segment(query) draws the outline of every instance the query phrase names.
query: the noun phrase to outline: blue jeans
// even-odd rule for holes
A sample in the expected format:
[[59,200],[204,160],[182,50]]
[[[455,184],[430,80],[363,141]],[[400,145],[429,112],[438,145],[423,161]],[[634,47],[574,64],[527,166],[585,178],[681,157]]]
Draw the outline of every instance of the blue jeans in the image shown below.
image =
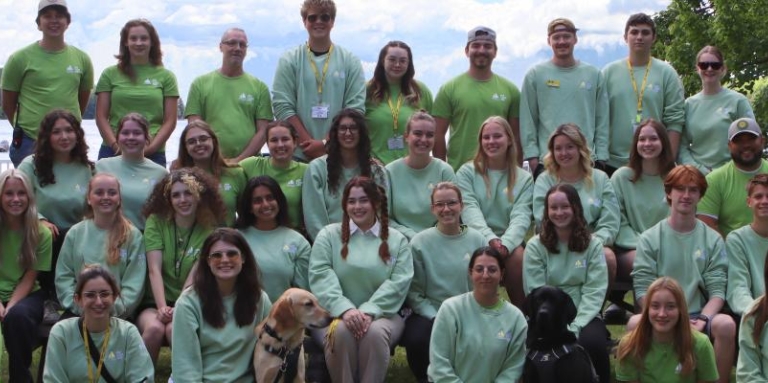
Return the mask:
[[35,146],[36,140],[30,137],[24,132],[22,139],[21,145],[17,148],[13,145],[10,146],[9,153],[9,157],[13,164],[15,168],[18,168],[23,159],[30,155],[34,153]]
[[[166,168],[166,157],[164,151],[161,152],[159,151],[147,157],[146,158]],[[110,147],[102,145],[99,150],[98,159],[114,157],[117,154]]]

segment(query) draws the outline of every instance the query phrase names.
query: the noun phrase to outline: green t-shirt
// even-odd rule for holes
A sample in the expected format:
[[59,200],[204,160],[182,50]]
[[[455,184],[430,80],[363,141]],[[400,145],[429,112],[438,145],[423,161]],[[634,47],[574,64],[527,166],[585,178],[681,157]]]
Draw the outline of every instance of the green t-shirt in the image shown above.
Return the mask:
[[[173,220],[165,220],[153,214],[148,217],[144,234],[145,249],[147,253],[153,250],[158,250],[162,252],[162,259],[161,272],[166,302],[173,302],[177,300],[188,275],[200,254],[203,242],[214,228],[206,228],[198,224],[188,229],[177,227]],[[148,281],[148,283],[143,304],[154,303],[154,298]]]
[[395,228],[406,236],[409,240],[419,232],[434,225],[436,220],[431,211],[431,199],[432,191],[439,182],[448,181],[455,183],[455,176],[451,167],[440,159],[432,159],[424,169],[414,169],[407,165],[404,159],[399,159],[386,166],[390,179],[390,188],[388,196],[389,218],[390,227]]
[[520,93],[517,87],[510,81],[498,75],[494,74],[488,81],[477,81],[465,73],[456,77],[443,85],[438,92],[432,110],[434,116],[446,119],[450,123],[447,156],[447,161],[456,172],[462,164],[472,159],[478,148],[478,137],[481,124],[490,116],[500,116],[509,120],[519,118]]
[[122,207],[123,213],[133,224],[139,230],[143,231],[145,226],[145,219],[141,212],[144,205],[147,199],[151,193],[156,183],[168,174],[168,170],[150,160],[143,158],[139,163],[124,159],[121,155],[116,157],[104,158],[98,161],[95,166],[97,173],[109,173],[121,180],[120,184]]
[[[747,316],[743,316],[739,327],[738,340],[738,355],[736,369],[736,381],[746,383],[759,382],[761,383],[768,382],[768,346],[768,333],[765,326],[758,339],[758,344],[755,343],[752,336],[754,331],[756,318],[754,314]],[[744,310],[744,312],[751,312],[755,306],[761,304],[764,297],[760,297],[752,302],[749,307]]]
[[237,157],[246,147],[256,133],[255,121],[260,120],[273,120],[272,105],[268,87],[261,81],[247,73],[234,77],[226,77],[216,70],[197,78],[191,83],[184,114],[187,118],[192,115],[198,115],[210,125],[217,135],[221,152],[224,157],[229,158]]
[[[609,120],[610,131],[609,148],[610,155],[609,164],[617,168],[628,163],[634,130],[637,124],[638,104],[638,94],[632,84],[626,59],[621,59],[608,64],[603,70],[604,79],[608,97],[610,115]],[[663,123],[669,131],[681,132],[685,118],[684,95],[681,81],[677,73],[672,66],[663,61],[653,58],[650,64],[650,72],[645,83],[645,90],[642,90],[647,66],[641,66],[633,67],[633,75],[639,92],[642,91],[642,111],[641,119],[652,118]]]
[[731,310],[738,315],[742,315],[753,300],[765,293],[765,285],[763,274],[766,256],[768,252],[768,238],[762,236],[755,232],[751,225],[746,225],[728,234],[725,244],[728,257],[727,302]]
[[[420,100],[418,105],[413,105],[402,99],[400,109],[397,108],[400,93],[400,84],[389,85],[389,101],[383,100],[377,103],[370,99],[366,100],[365,108],[366,114],[366,122],[371,143],[371,155],[386,165],[399,158],[405,157],[408,153],[408,148],[404,138],[407,123],[412,114],[420,109],[431,112],[433,101],[432,94],[425,84],[417,80],[420,90]],[[398,111],[397,129],[394,125],[394,111]]]
[[238,166],[236,167],[226,168],[222,169],[222,173],[219,182],[219,191],[226,209],[226,225],[231,227],[234,223],[236,215],[237,205],[239,197],[245,190],[247,179],[242,168]]
[[240,230],[247,241],[256,258],[259,270],[266,277],[262,279],[264,290],[272,301],[276,301],[288,288],[295,287],[308,290],[308,269],[311,247],[308,241],[299,233],[286,227],[281,227],[268,231],[259,230],[253,227],[248,227]]
[[[694,371],[686,376],[680,376],[681,364],[677,357],[677,353],[672,343],[651,342],[651,348],[645,356],[640,369],[628,358],[621,362],[616,364],[616,379],[622,381],[658,382],[669,383],[691,383],[716,381],[718,377],[717,367],[713,347],[706,335],[694,330],[693,334],[693,348],[695,367]],[[620,342],[627,342],[626,335]],[[744,382],[755,382],[752,380],[745,380]]]
[[90,59],[86,53],[70,45],[59,51],[51,52],[45,50],[36,42],[13,53],[6,62],[2,74],[2,89],[19,93],[18,101],[19,105],[16,116],[18,123],[30,138],[36,139],[41,120],[51,109],[62,108],[71,112],[76,118],[81,119],[79,96],[81,92],[90,92],[94,83],[93,67]]
[[627,249],[635,249],[638,237],[643,232],[667,217],[669,213],[669,205],[666,200],[666,196],[662,176],[642,175],[634,184],[631,180],[634,173],[630,167],[621,167],[615,171],[611,178],[611,183],[615,192],[621,215],[621,223],[614,244]]
[[601,71],[594,66],[581,62],[571,67],[564,68],[554,65],[550,60],[532,67],[525,76],[522,91],[520,110],[520,132],[524,158],[543,158],[548,151],[547,145],[550,137],[557,127],[565,123],[575,123],[584,135],[595,160],[607,160],[609,131],[608,118],[608,100]]
[[716,219],[718,226],[718,230],[725,238],[732,231],[752,222],[752,211],[746,203],[747,195],[746,186],[751,178],[758,174],[768,173],[768,161],[762,159],[761,164],[757,170],[749,172],[742,171],[736,167],[732,160],[705,176],[708,186],[698,205],[697,213]]
[[721,92],[714,95],[706,95],[701,92],[685,100],[685,123],[682,132],[679,154],[679,163],[694,165],[706,175],[712,170],[728,162],[731,158],[728,146],[728,130],[732,122],[740,118],[755,118],[754,113],[747,98],[742,94],[724,87]]
[[[12,230],[3,227],[0,231],[0,256],[2,267],[0,267],[0,302],[7,303],[11,298],[15,289],[26,271],[22,269],[18,261],[23,242],[24,232]],[[38,228],[40,235],[35,251],[36,261],[34,266],[34,270],[39,271],[50,271],[52,259],[52,235],[49,229],[43,225],[39,223]],[[32,291],[36,291],[39,287],[36,281]]]
[[288,205],[288,212],[291,228],[298,230],[303,229],[302,204],[302,192],[303,178],[309,164],[292,161],[288,167],[283,169],[273,166],[270,159],[266,157],[249,157],[240,162],[247,180],[263,175],[269,176],[276,180],[286,198]]

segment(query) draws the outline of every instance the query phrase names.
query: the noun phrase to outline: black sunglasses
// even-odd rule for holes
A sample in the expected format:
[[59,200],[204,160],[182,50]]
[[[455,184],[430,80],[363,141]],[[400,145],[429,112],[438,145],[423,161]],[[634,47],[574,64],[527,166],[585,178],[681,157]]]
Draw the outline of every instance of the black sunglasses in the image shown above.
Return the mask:
[[723,63],[721,62],[698,62],[697,64],[698,68],[702,70],[706,70],[710,68],[714,70],[719,70],[723,67]]
[[329,22],[331,19],[331,15],[327,13],[324,13],[319,15],[315,14],[309,15],[307,16],[307,20],[311,23],[315,23],[318,19],[319,17],[319,20],[325,23]]

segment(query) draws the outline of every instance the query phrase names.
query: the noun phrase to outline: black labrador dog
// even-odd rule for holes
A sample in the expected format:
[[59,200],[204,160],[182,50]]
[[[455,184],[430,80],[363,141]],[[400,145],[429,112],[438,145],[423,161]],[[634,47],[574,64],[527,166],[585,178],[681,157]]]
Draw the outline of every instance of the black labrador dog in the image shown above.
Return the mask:
[[598,381],[598,377],[592,365],[590,357],[584,349],[578,345],[576,336],[566,328],[576,318],[577,310],[573,301],[569,295],[559,288],[550,286],[542,286],[533,290],[526,298],[523,305],[523,311],[528,321],[527,344],[528,351],[523,372],[523,382],[530,383],[568,382],[573,383],[593,383]]

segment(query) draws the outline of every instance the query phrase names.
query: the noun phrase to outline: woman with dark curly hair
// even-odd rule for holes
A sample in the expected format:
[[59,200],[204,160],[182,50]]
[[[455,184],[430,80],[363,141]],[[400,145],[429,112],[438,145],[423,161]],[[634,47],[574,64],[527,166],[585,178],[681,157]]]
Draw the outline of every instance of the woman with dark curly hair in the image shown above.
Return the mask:
[[145,290],[145,297],[140,308],[137,323],[151,357],[155,362],[162,344],[171,344],[173,306],[184,287],[190,285],[194,274],[193,267],[200,253],[204,240],[215,228],[223,223],[225,208],[218,191],[217,183],[202,171],[196,168],[184,168],[173,171],[156,185],[143,210],[144,215],[147,219],[144,237],[147,261],[149,288]]
[[253,329],[269,314],[272,304],[266,293],[262,290],[260,273],[255,259],[244,237],[236,230],[229,228],[218,228],[206,238],[199,258],[191,289],[185,290],[179,298],[174,316],[173,331],[182,335],[173,338],[172,368],[174,380],[180,382],[253,382],[253,353],[257,339]]
[[[19,170],[25,174],[33,186],[38,210],[44,225],[50,230],[53,236],[52,265],[56,264],[63,241],[69,228],[82,220],[85,209],[85,195],[94,171],[94,164],[87,157],[88,148],[80,122],[71,112],[61,109],[55,109],[48,113],[41,122],[34,154],[25,158],[19,166]],[[55,297],[54,272],[40,272],[39,279],[42,288],[49,292],[51,297]]]
[[118,64],[107,68],[101,75],[95,89],[97,95],[96,122],[103,140],[99,153],[99,159],[115,156],[120,150],[116,134],[118,123],[127,113],[139,111],[148,120],[151,137],[144,154],[151,160],[164,167],[166,162],[164,145],[176,127],[177,113],[177,105],[179,94],[175,75],[163,66],[159,36],[153,25],[147,19],[133,19],[126,23],[120,33],[119,54],[115,56],[118,60]]
[[564,290],[572,299],[577,309],[576,319],[569,325],[569,329],[578,336],[578,342],[589,354],[602,383],[610,383],[610,371],[609,356],[606,348],[609,334],[604,323],[600,317],[600,313],[607,290],[608,283],[606,263],[602,253],[603,247],[602,242],[597,238],[592,236],[584,216],[581,200],[577,191],[571,184],[558,184],[548,190],[545,197],[542,225],[540,234],[532,238],[527,244],[524,255],[523,268],[523,282],[526,295],[536,288],[545,285],[558,287]]
[[247,180],[243,170],[239,165],[228,163],[221,153],[218,137],[209,124],[201,120],[196,120],[189,123],[184,129],[180,137],[178,158],[172,163],[171,170],[195,167],[201,169],[218,181],[218,189],[226,208],[226,224],[231,227],[234,223],[238,198],[244,189]]
[[388,177],[384,166],[377,160],[371,157],[371,147],[369,135],[364,116],[359,111],[352,109],[344,109],[335,116],[332,122],[326,147],[327,154],[312,161],[304,175],[302,191],[302,201],[305,227],[310,237],[314,239],[322,228],[329,224],[342,221],[342,207],[341,192],[348,181],[357,175],[373,179],[379,185],[388,190]]

